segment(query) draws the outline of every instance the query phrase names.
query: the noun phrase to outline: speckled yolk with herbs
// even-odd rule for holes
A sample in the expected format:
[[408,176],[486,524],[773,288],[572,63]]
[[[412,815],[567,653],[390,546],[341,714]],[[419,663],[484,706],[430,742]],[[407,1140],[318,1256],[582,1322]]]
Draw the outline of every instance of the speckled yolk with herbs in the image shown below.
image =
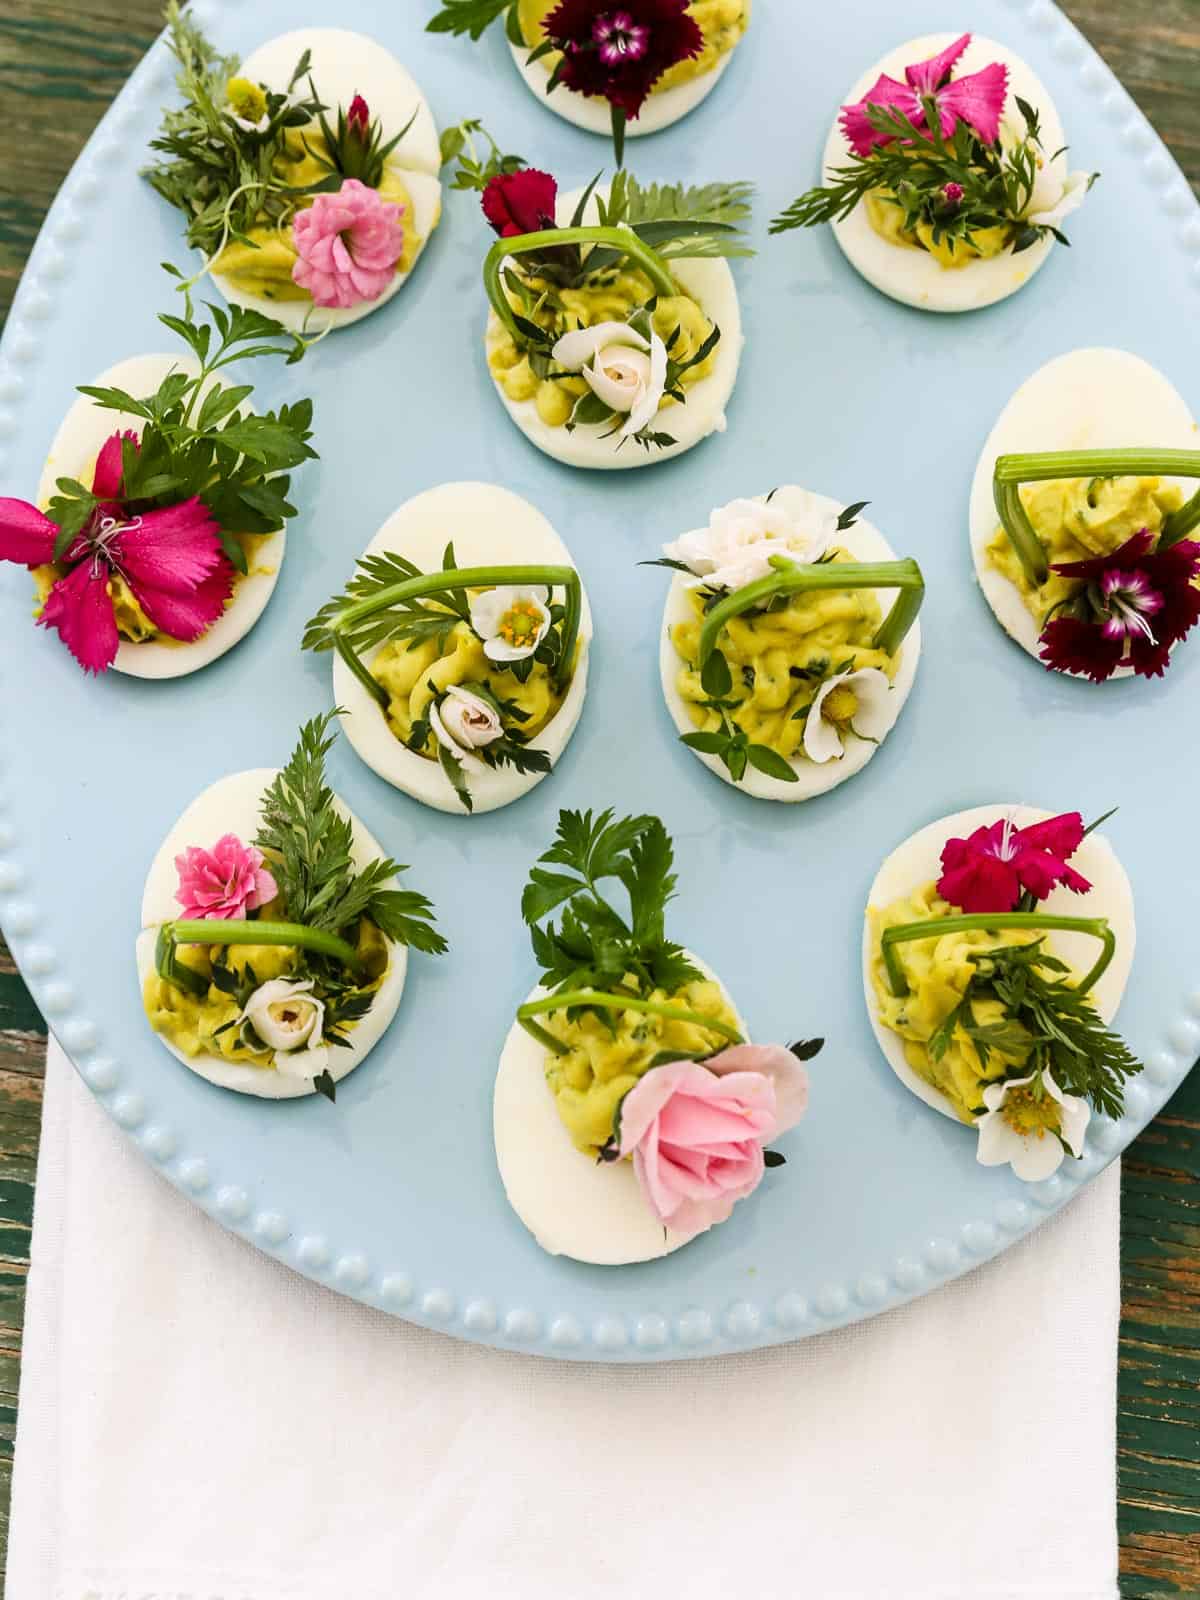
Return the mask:
[[[697,57],[686,60],[669,69],[655,84],[651,94],[657,94],[707,75],[737,46],[747,29],[750,20],[751,0],[692,0],[688,10],[704,36],[703,50]],[[531,50],[542,43],[545,37],[543,23],[561,0],[519,0],[518,14],[522,33]],[[548,73],[559,58],[557,52],[542,58]]]
[[[803,741],[806,719],[824,679],[837,673],[877,667],[893,678],[899,661],[873,646],[883,619],[878,602],[870,589],[798,594],[776,609],[732,618],[717,643],[729,666],[734,683],[729,698],[738,702],[727,717],[754,743],[764,744],[789,761],[804,760]],[[676,683],[697,731],[720,732],[721,713],[709,708],[698,665],[700,636],[705,618],[703,590],[691,590],[692,620],[672,625],[670,638],[683,663]],[[858,709],[853,689],[838,686],[827,697],[821,713],[840,727],[849,728]],[[844,551],[838,551],[837,560],[852,560]]]
[[[869,912],[874,953],[870,975],[882,1023],[902,1037],[906,1061],[919,1077],[949,1098],[959,1119],[970,1124],[985,1111],[983,1092],[989,1082],[1012,1075],[1026,1058],[992,1048],[984,1065],[972,1041],[957,1027],[943,1058],[934,1062],[928,1048],[930,1039],[962,999],[978,968],[971,957],[981,951],[1027,944],[1043,936],[1035,931],[1011,929],[1000,931],[953,931],[939,938],[915,940],[894,947],[911,992],[901,998],[893,995],[882,955],[881,936],[888,927],[960,915],[957,909],[940,898],[933,882],[910,896]],[[998,999],[984,997],[972,1002],[977,1023],[985,1025],[1003,1020],[1003,1006]]]
[[959,270],[981,260],[999,256],[1010,246],[1016,231],[1008,225],[975,230],[969,238],[935,238],[932,224],[922,221],[913,229],[905,228],[905,212],[888,189],[868,192],[864,200],[865,215],[872,229],[889,243],[905,248],[921,250],[933,256],[945,270]]
[[[370,671],[390,696],[386,717],[389,727],[401,742],[408,743],[415,723],[423,718],[435,693],[460,685],[482,684],[500,703],[511,702],[527,715],[525,721],[513,723],[527,739],[535,739],[561,707],[563,698],[545,665],[535,661],[528,679],[522,684],[511,669],[488,658],[478,637],[462,622],[440,638],[426,639],[411,649],[407,640],[386,643],[371,663]],[[432,734],[421,754],[436,760],[437,750]]]
[[[1183,505],[1183,494],[1176,484],[1164,484],[1159,477],[1121,477],[1102,479],[1053,480],[1023,486],[1019,494],[1050,565],[1065,564],[1110,554],[1144,528],[1157,536],[1169,514]],[[987,546],[987,562],[1017,586],[1025,605],[1041,628],[1052,610],[1078,591],[1079,580],[1051,573],[1043,584],[1035,586],[1029,580],[1005,529],[999,527]]]
[[[554,287],[534,275],[525,280],[538,302],[531,318],[558,338],[569,332],[611,321],[625,322],[633,312],[656,298],[651,281],[639,270],[597,272],[586,284],[577,289]],[[512,403],[535,401],[541,421],[552,428],[566,425],[578,399],[589,390],[583,377],[539,377],[529,358],[503,328],[490,342],[488,360],[494,378]],[[684,293],[658,298],[651,322],[663,341],[669,341],[677,329],[679,336],[671,347],[671,357],[682,364],[694,357],[714,328],[697,302]],[[683,373],[680,382],[685,391],[713,373],[715,352]],[[522,315],[528,314],[508,290],[511,302]],[[663,407],[677,403],[666,396]]]
[[[276,226],[265,223],[250,230],[248,244],[239,240],[228,243],[211,266],[214,273],[225,278],[242,293],[275,302],[301,302],[311,299],[310,292],[294,282],[292,272],[298,257],[292,243],[291,219]],[[275,163],[275,176],[287,187],[302,188],[328,178],[329,170],[321,165],[316,153],[326,153],[328,147],[317,123],[287,133],[285,153]],[[412,196],[398,167],[388,162],[378,192],[384,200],[403,207],[404,248],[395,268],[399,274],[410,271],[423,242],[415,227]],[[311,199],[300,199],[298,210],[312,203]]]
[[[617,1105],[660,1056],[716,1051],[729,1041],[696,1024],[628,1011],[604,1013],[586,1012],[570,1021],[564,1011],[540,1019],[546,1030],[571,1048],[567,1055],[546,1055],[546,1079],[561,1119],[577,1149],[593,1156],[611,1139]],[[682,1007],[736,1028],[739,1023],[717,982],[695,981],[671,995],[657,990],[650,998],[657,1002]]]
[[[204,1054],[273,1071],[274,1050],[257,1050],[244,1041],[241,1028],[232,1025],[242,1012],[238,1000],[211,982],[205,996],[193,996],[151,971],[143,983],[143,1007],[151,1026],[190,1059]],[[296,976],[301,967],[301,952],[294,947],[245,945],[229,947],[186,945],[177,947],[177,963],[211,980],[214,955],[239,979],[251,968],[258,983]],[[367,989],[377,990],[390,966],[386,941],[376,927],[364,918],[360,923],[356,946],[371,980]],[[284,915],[276,901],[261,913],[271,921]],[[342,1026],[348,1034],[355,1024],[348,1022]]]

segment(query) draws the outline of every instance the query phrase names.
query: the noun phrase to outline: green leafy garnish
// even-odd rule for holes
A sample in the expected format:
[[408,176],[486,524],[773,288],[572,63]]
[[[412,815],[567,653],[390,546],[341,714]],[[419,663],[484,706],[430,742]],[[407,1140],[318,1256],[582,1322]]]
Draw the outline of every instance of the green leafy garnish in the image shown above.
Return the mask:
[[335,741],[327,733],[337,709],[304,725],[290,760],[263,796],[261,825],[254,843],[271,854],[271,868],[292,921],[338,935],[354,930],[364,916],[388,939],[429,954],[443,954],[448,944],[432,925],[432,903],[420,893],[389,888],[389,880],[408,869],[388,859],[377,860],[360,870],[354,866],[352,824],[338,811],[335,798],[325,779],[325,757]]
[[[1119,1036],[1103,1023],[1090,998],[1069,980],[1067,965],[1046,951],[1043,939],[971,954],[975,969],[962,1000],[946,1017],[930,1039],[929,1052],[935,1062],[942,1060],[957,1030],[973,1043],[985,1068],[993,1050],[1021,1061],[1020,1075],[1049,1072],[1062,1091],[1089,1100],[1098,1112],[1117,1119],[1122,1113],[1124,1080],[1142,1071],[1142,1065]],[[974,1005],[984,998],[1000,1000],[1003,1018],[990,1023],[979,1022]]]
[[442,9],[426,24],[426,31],[433,33],[447,33],[457,36],[469,34],[472,40],[478,41],[486,30],[500,17],[507,17],[509,21],[508,33],[511,41],[520,45],[525,43],[517,17],[517,0],[444,0]]
[[[615,820],[611,809],[599,814],[562,811],[555,843],[532,871],[522,898],[522,914],[529,927],[543,987],[616,991],[623,988],[643,999],[659,988],[670,994],[703,976],[683,950],[665,935],[665,907],[674,894],[673,845],[660,819],[645,815]],[[629,907],[623,915],[600,891],[600,884],[617,880],[625,889]],[[547,921],[561,907],[559,924]]]
[[[123,447],[122,509],[130,517],[199,497],[218,524],[224,551],[237,570],[246,573],[246,556],[235,534],[270,534],[297,514],[288,500],[289,471],[317,455],[311,447],[313,405],[308,398],[256,417],[244,408],[254,388],[248,384],[229,386],[214,381],[219,372],[237,363],[267,355],[302,356],[303,344],[270,318],[240,307],[207,306],[212,324],[195,320],[189,298],[183,316],[163,315],[158,319],[185,342],[199,366],[195,375],[183,371],[168,373],[152,396],[138,397],[116,387],[79,386],[99,407],[143,418],[140,447],[128,438]],[[56,559],[60,558],[97,508],[95,496],[76,480],[63,478],[47,510],[60,529]]]

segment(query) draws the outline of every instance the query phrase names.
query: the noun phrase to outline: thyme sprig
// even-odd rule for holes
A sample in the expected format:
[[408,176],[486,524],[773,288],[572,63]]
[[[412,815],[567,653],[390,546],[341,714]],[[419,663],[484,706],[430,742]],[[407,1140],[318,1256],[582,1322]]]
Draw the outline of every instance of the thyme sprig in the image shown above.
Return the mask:
[[[307,398],[258,416],[245,409],[254,385],[225,385],[213,380],[228,367],[263,356],[285,355],[290,363],[303,356],[303,342],[269,318],[245,308],[207,305],[208,322],[197,319],[189,296],[182,316],[162,314],[158,320],[185,342],[197,364],[197,372],[171,371],[150,396],[135,396],[116,386],[81,385],[78,390],[100,407],[142,419],[140,443],[126,437],[122,450],[122,511],[130,517],[174,505],[195,496],[205,504],[218,525],[224,553],[239,572],[247,571],[246,555],[236,534],[272,534],[298,513],[288,499],[290,471],[318,454],[311,446],[313,405]],[[98,507],[95,495],[76,479],[60,478],[47,512],[60,529],[54,559],[61,559]]]

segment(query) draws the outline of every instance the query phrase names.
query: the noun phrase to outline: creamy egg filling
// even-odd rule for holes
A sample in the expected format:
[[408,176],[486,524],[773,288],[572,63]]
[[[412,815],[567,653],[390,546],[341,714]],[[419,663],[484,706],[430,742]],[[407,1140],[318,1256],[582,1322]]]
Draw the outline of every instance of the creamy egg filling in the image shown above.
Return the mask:
[[[703,49],[697,57],[681,62],[669,69],[654,85],[652,94],[658,94],[709,74],[738,44],[749,26],[751,0],[691,0],[688,10],[704,36]],[[532,49],[542,43],[545,37],[544,21],[558,5],[561,0],[520,0],[518,14],[522,33],[527,45]],[[560,57],[556,52],[541,59],[549,74]]]
[[[279,302],[301,302],[312,298],[308,290],[295,283],[291,273],[299,256],[292,244],[291,217],[277,224],[266,222],[249,230],[250,244],[237,239],[226,245],[211,267],[215,274],[224,278],[242,294]],[[285,150],[273,165],[276,178],[288,188],[302,188],[329,178],[329,168],[322,165],[317,155],[328,154],[328,146],[317,123],[287,133]],[[397,274],[409,273],[424,242],[415,225],[415,212],[412,196],[399,167],[389,161],[377,191],[385,200],[403,206],[404,246],[396,267]],[[299,197],[296,210],[310,207],[313,197]]]
[[[577,1149],[594,1157],[611,1138],[617,1105],[658,1058],[712,1051],[720,1047],[712,1033],[694,1023],[627,1011],[583,1014],[573,1018],[563,1011],[539,1019],[546,1030],[570,1048],[566,1055],[546,1054],[545,1075],[560,1117]],[[737,1028],[738,1020],[718,983],[700,979],[670,994],[660,990],[647,997],[657,1003],[674,1005]]]
[[[569,332],[613,321],[625,322],[635,310],[656,300],[653,285],[641,271],[626,269],[598,272],[580,288],[559,288],[534,275],[525,279],[538,302],[532,318],[556,339]],[[577,401],[589,388],[582,376],[550,377],[540,376],[529,356],[504,329],[490,346],[489,364],[493,377],[508,399],[516,403],[535,401],[540,419],[549,427],[562,427],[569,421]],[[654,329],[664,341],[669,341],[677,328],[680,335],[670,347],[671,357],[681,364],[690,360],[713,332],[713,325],[696,301],[684,293],[658,298],[652,317]],[[685,371],[679,381],[687,389],[714,373],[716,352]],[[523,315],[529,314],[509,290],[510,303]],[[667,395],[660,410],[677,403]]]
[[904,248],[921,250],[931,255],[947,270],[959,270],[977,261],[1001,255],[1013,242],[1017,229],[1008,225],[976,230],[968,237],[954,239],[944,236],[935,240],[933,224],[922,221],[911,230],[904,225],[905,212],[890,190],[876,190],[867,194],[863,202],[865,215],[873,231],[888,242]]
[[[956,930],[938,939],[914,940],[893,946],[909,987],[909,994],[897,998],[892,992],[882,955],[881,938],[888,927],[960,915],[959,911],[938,896],[935,883],[930,883],[908,897],[869,911],[873,948],[871,979],[882,1023],[902,1038],[906,1063],[926,1082],[946,1096],[962,1122],[971,1123],[986,1110],[982,1093],[989,1082],[1017,1074],[1028,1053],[1015,1055],[993,1045],[984,1064],[972,1040],[957,1026],[944,1054],[935,1062],[928,1047],[933,1035],[962,999],[978,968],[972,956],[982,950],[1021,945],[1047,938],[1040,930]],[[1003,1022],[1005,1010],[999,999],[984,997],[972,1003],[978,1025]],[[1014,1115],[1021,1107],[1014,1102]]]
[[[725,716],[754,743],[766,745],[789,761],[808,760],[803,748],[805,724],[817,694],[826,678],[865,668],[878,668],[894,679],[899,660],[873,647],[883,617],[877,600],[870,589],[802,594],[790,597],[784,606],[733,618],[722,633],[719,648],[729,664],[734,684],[727,698],[737,703]],[[721,713],[708,707],[699,669],[699,641],[706,614],[702,589],[688,593],[693,618],[670,627],[670,639],[683,664],[676,682],[696,730],[717,733],[722,729]],[[821,714],[845,732],[851,729],[859,706],[853,687],[840,685],[827,696]],[[845,551],[838,551],[837,560],[853,560]]]
[[[1050,565],[1071,563],[1110,554],[1144,528],[1158,536],[1168,516],[1184,503],[1181,489],[1156,477],[1122,477],[1101,479],[1052,480],[1023,486],[1019,494]],[[986,547],[987,562],[1017,587],[1028,610],[1041,628],[1055,608],[1072,598],[1078,590],[1080,580],[1051,573],[1041,585],[1032,584],[1003,526],[997,530]]]

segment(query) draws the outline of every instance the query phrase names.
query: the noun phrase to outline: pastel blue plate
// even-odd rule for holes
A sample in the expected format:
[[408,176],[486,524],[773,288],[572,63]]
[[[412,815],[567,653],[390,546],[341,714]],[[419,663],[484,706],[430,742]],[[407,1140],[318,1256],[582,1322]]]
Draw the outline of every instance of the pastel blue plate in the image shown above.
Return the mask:
[[[457,194],[417,274],[386,311],[324,342],[299,369],[259,363],[263,399],[313,393],[321,462],[304,471],[283,577],[265,618],[240,647],[206,671],[174,683],[86,680],[54,637],[30,627],[30,581],[16,568],[0,574],[8,669],[3,687],[2,923],[36,999],[102,1104],[158,1167],[219,1221],[294,1268],[359,1299],[456,1336],[574,1359],[656,1360],[771,1344],[848,1323],[931,1289],[1002,1250],[1062,1205],[1134,1137],[1180,1081],[1200,1046],[1196,852],[1161,813],[1168,794],[1185,817],[1200,768],[1194,735],[1200,644],[1182,649],[1166,681],[1092,685],[1050,676],[1004,637],[974,586],[966,530],[967,493],[981,443],[1015,387],[1047,358],[1091,342],[1127,347],[1154,362],[1200,406],[1189,334],[1200,312],[1200,209],[1152,129],[1081,37],[1046,0],[979,0],[959,13],[936,0],[858,0],[809,23],[785,0],[759,0],[754,27],[717,92],[687,122],[629,148],[645,179],[756,178],[758,259],[737,268],[749,341],[727,433],[666,466],[621,475],[576,474],[536,454],[501,412],[483,363],[481,264],[489,237],[472,196]],[[299,653],[301,624],[345,581],[357,554],[400,501],[447,479],[492,479],[528,497],[547,513],[575,552],[597,615],[592,689],[580,729],[554,777],[513,808],[475,820],[437,815],[383,784],[342,743],[331,759],[335,786],[437,904],[453,953],[441,962],[415,957],[399,1017],[368,1063],[328,1102],[260,1103],[215,1089],[176,1064],[143,1021],[132,955],[148,861],[183,806],[219,774],[283,761],[299,724],[331,703],[329,660]],[[825,1035],[808,1119],[785,1143],[789,1162],[725,1225],[664,1262],[613,1272],[543,1255],[507,1206],[492,1153],[491,1096],[498,1051],[535,974],[518,895],[563,805],[660,813],[676,838],[682,884],[670,926],[720,972],[761,1040]],[[917,827],[955,809],[1002,799],[1118,816],[1107,826],[1138,893],[1139,950],[1120,1024],[1148,1065],[1119,1123],[1093,1123],[1085,1158],[1034,1190],[975,1163],[974,1138],[907,1094],[879,1054],[864,1012],[858,951],[865,894],[882,856]],[[845,788],[798,808],[752,802],[708,775],[677,741],[658,689],[657,640],[666,576],[635,565],[717,505],[789,480],[848,501],[865,499],[898,553],[918,556],[929,579],[924,655],[913,700],[879,757]],[[850,270],[827,231],[767,241],[766,222],[811,181],[840,94],[895,42],[956,24],[1008,42],[1045,78],[1074,142],[1075,164],[1103,170],[1103,180],[1034,284],[999,307],[962,318],[920,315],[878,296]],[[28,496],[73,389],[125,355],[170,346],[154,315],[174,298],[159,261],[184,261],[177,217],[136,175],[172,79],[161,42],[130,79],[59,195],[29,265],[1,348],[0,425],[4,493]],[[480,115],[501,141],[576,186],[608,160],[608,147],[541,109],[518,82],[499,29],[478,48],[420,31],[428,5],[340,0],[338,23],[378,36],[416,73],[441,124]],[[193,10],[222,46],[244,51],[303,20],[285,0],[198,1]]]

